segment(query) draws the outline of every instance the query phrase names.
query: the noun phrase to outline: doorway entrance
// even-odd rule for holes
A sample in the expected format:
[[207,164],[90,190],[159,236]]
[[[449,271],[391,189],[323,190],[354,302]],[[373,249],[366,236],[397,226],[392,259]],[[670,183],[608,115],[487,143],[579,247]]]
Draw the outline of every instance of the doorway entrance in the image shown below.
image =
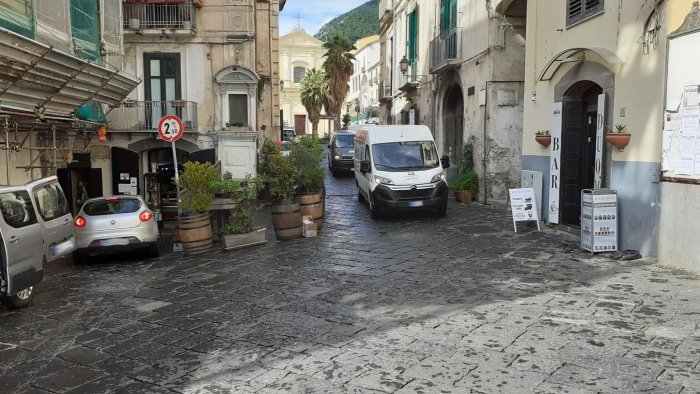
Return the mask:
[[455,84],[447,90],[445,97],[444,110],[444,123],[443,125],[444,131],[443,154],[449,155],[451,163],[458,163],[460,158],[461,149],[463,141],[464,107],[463,93],[461,87]]
[[580,226],[581,204],[581,190],[594,188],[596,151],[596,134],[599,96],[603,93],[603,89],[597,84],[591,81],[579,81],[570,87],[563,96],[563,114],[561,158],[561,182],[560,201],[561,223],[576,226]]
[[297,135],[301,136],[306,134],[306,115],[294,115],[294,123],[295,131],[296,135]]

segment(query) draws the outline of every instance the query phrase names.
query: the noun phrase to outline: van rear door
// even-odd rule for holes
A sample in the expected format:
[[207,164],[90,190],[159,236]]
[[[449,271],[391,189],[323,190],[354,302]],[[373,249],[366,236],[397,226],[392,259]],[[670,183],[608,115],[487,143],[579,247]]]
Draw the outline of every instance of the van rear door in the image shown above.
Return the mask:
[[5,295],[13,295],[32,286],[41,281],[43,273],[42,237],[41,226],[38,221],[29,193],[23,187],[0,190],[0,237],[3,267],[3,272],[5,279]]
[[35,207],[38,214],[37,218],[41,226],[44,239],[44,254],[49,262],[57,259],[73,252],[76,248],[75,233],[75,229],[72,223],[73,219],[70,211],[68,202],[55,176],[53,176],[26,184],[26,188],[30,194]]

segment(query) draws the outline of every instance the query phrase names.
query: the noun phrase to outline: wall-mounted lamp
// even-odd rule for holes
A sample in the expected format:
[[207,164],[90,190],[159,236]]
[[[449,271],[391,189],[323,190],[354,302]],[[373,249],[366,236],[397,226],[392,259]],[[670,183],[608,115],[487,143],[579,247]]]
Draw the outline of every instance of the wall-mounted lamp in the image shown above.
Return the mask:
[[401,73],[405,75],[409,69],[410,63],[405,54],[404,56],[400,62],[399,61],[400,69]]
[[531,97],[532,102],[535,102],[536,100],[536,93],[537,92],[533,91]]
[[281,92],[284,88],[284,81],[280,79],[279,85],[280,89]]

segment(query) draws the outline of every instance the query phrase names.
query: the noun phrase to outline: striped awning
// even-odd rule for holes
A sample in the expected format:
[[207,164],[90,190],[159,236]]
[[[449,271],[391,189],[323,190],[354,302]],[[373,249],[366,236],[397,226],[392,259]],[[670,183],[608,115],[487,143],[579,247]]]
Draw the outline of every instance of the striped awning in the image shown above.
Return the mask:
[[70,116],[79,108],[90,101],[94,101],[115,107],[139,84],[139,80],[122,75],[117,70],[111,70],[63,52],[0,27],[0,105],[48,115]]

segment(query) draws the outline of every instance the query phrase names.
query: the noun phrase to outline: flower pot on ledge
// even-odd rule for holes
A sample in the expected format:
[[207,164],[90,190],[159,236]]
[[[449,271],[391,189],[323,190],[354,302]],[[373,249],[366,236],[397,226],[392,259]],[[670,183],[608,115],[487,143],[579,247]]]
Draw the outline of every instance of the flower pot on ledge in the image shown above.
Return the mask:
[[621,151],[627,146],[631,138],[631,133],[611,133],[606,135],[606,139],[609,143],[617,148]]
[[545,147],[549,147],[549,146],[551,143],[551,139],[552,139],[551,135],[536,135],[535,140],[537,141],[536,142]]

